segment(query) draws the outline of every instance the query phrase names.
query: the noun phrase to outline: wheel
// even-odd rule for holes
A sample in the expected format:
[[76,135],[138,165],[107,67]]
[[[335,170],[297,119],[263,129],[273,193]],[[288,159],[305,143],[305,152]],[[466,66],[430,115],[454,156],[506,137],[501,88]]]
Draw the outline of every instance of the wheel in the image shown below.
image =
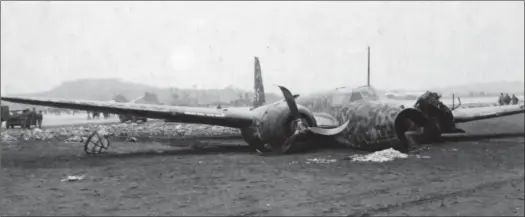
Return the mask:
[[110,142],[107,136],[105,135],[100,135],[97,130],[92,133],[87,139],[84,146],[84,150],[86,154],[91,155],[96,154],[100,154],[103,150],[107,150],[110,146]]
[[257,152],[262,153],[268,153],[273,152],[273,150],[269,148],[266,147],[264,143],[257,138],[254,134],[255,134],[255,131],[251,129],[241,129],[241,133],[243,137],[243,139],[247,142],[250,147],[254,148]]

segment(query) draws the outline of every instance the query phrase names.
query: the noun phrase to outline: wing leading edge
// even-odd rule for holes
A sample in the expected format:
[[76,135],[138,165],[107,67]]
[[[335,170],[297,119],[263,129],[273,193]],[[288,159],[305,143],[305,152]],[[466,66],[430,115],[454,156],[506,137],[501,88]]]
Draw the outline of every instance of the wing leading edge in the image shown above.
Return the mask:
[[471,108],[457,109],[453,111],[454,118],[456,123],[461,123],[479,120],[506,116],[518,114],[525,113],[524,105],[507,105],[503,106],[483,107]]
[[243,128],[250,126],[254,119],[252,113],[247,111],[230,111],[212,108],[188,107],[159,105],[137,104],[127,103],[107,102],[99,101],[77,100],[54,99],[48,98],[24,97],[1,97],[1,99],[9,102],[52,107],[80,110],[93,110],[117,114],[131,115],[157,119],[165,119],[176,122],[203,124],[215,125],[228,127]]

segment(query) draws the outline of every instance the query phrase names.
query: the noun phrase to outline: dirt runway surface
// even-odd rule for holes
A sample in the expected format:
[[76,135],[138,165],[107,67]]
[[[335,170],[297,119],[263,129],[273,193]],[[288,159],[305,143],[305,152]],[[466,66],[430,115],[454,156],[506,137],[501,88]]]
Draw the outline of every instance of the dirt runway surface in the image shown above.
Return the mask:
[[[361,152],[344,149],[320,150],[309,153],[281,156],[260,156],[250,149],[241,141],[201,141],[210,146],[197,149],[181,148],[194,142],[173,142],[169,144],[112,142],[109,153],[96,157],[83,155],[82,144],[42,141],[24,141],[1,144],[2,152],[1,200],[0,215],[251,215],[344,215],[355,216],[378,215],[487,215],[524,216],[524,137],[461,142],[450,142],[432,145],[418,153],[410,154],[408,158],[381,163],[353,162],[344,158]],[[461,125],[467,132],[478,133],[524,132],[524,115],[506,117]],[[76,182],[60,182],[68,175],[85,175],[86,179]],[[332,160],[336,162],[322,163],[310,161],[314,158]]]

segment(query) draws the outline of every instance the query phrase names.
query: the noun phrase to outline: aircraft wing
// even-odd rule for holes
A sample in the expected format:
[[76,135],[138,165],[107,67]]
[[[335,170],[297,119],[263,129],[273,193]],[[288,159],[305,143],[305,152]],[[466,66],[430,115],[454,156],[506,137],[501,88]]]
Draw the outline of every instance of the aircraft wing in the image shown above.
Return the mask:
[[99,101],[77,100],[53,99],[47,98],[25,97],[1,97],[1,100],[16,103],[71,109],[80,110],[93,110],[117,114],[130,115],[158,119],[164,119],[176,122],[204,124],[216,125],[229,127],[242,128],[250,126],[255,119],[249,111],[230,111],[212,108],[188,107],[176,106],[156,105],[125,103]]
[[457,109],[453,111],[453,115],[456,123],[461,123],[485,119],[500,117],[518,114],[525,113],[524,104],[520,105],[511,105],[497,106],[487,107],[467,108]]

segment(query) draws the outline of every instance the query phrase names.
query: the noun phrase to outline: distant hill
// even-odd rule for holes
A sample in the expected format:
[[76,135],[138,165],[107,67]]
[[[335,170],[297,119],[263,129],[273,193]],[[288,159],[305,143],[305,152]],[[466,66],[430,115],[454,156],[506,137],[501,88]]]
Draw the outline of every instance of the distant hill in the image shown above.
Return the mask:
[[[254,94],[253,91],[247,91],[233,87],[229,87],[221,89],[192,89],[164,88],[154,87],[142,84],[124,81],[120,79],[79,79],[81,80],[67,81],[50,90],[39,93],[27,94],[11,94],[19,96],[29,96],[87,100],[111,101],[118,95],[130,100],[136,99],[142,96],[158,98],[153,101],[168,105],[172,104],[177,105],[196,105],[219,104],[228,104],[234,101],[238,102],[242,97],[244,104],[251,105]],[[266,98],[269,102],[278,100],[282,97],[272,93],[266,93]],[[34,106],[20,105],[13,105],[12,103],[2,102],[2,104],[11,105],[15,110],[20,106],[24,108]]]
[[[152,98],[148,101],[169,105],[215,105],[220,104],[224,105],[247,106],[251,105],[253,97],[253,91],[247,91],[230,86],[222,89],[192,89],[164,88],[154,87],[142,84],[124,81],[119,79],[80,79],[82,80],[67,81],[52,89],[44,92],[31,94],[13,94],[21,96],[31,96],[74,99],[110,101],[119,95],[126,99],[133,100],[141,97]],[[430,88],[429,90],[436,91],[442,93],[444,97],[450,96],[454,93],[463,97],[471,95],[478,96],[482,93],[488,96],[497,96],[502,92],[512,94],[523,95],[525,91],[524,82],[503,82],[491,82]],[[272,93],[266,93],[266,98],[269,103],[283,98],[282,96]],[[20,109],[34,106],[25,105],[15,105],[11,103],[2,102],[3,105],[10,105],[12,109]],[[380,89],[375,89],[382,97],[387,90]],[[142,103],[143,99],[138,102]]]

